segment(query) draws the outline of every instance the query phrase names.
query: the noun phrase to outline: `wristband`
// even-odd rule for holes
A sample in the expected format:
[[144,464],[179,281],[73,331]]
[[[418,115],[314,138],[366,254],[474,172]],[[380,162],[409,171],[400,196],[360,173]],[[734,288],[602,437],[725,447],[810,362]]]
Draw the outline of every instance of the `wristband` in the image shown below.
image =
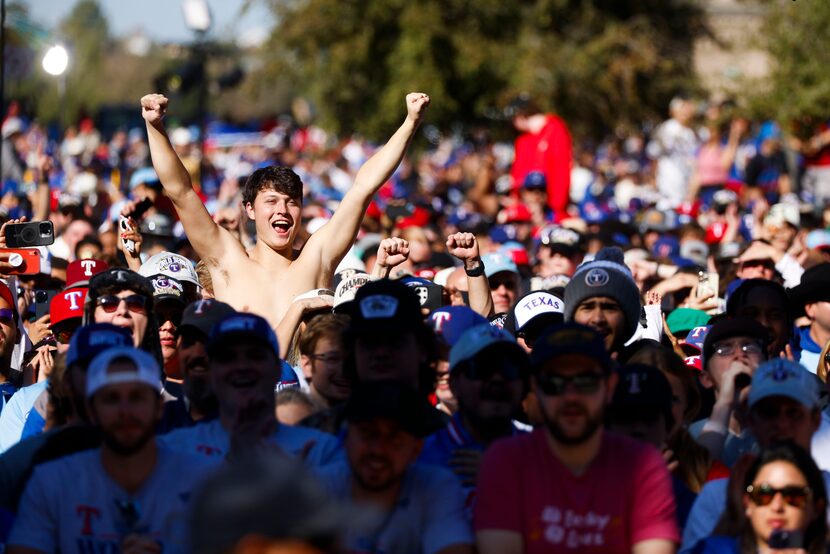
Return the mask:
[[465,263],[464,268],[465,272],[468,277],[479,277],[484,275],[484,265],[483,261],[479,259],[477,266],[473,269],[468,269]]

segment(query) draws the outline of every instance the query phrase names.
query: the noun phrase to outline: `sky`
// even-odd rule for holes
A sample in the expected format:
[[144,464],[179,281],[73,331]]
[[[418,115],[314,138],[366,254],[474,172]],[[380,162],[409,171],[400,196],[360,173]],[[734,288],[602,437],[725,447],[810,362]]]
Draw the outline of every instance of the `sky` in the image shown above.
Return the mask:
[[[141,29],[152,39],[165,42],[186,42],[192,39],[193,33],[186,27],[180,0],[98,0],[109,22],[111,33],[116,36],[122,36]],[[273,19],[264,2],[253,2],[244,15],[239,14],[244,0],[207,0],[213,19],[213,25],[211,33],[219,38],[231,38],[240,36],[240,34],[265,33],[270,29]],[[48,30],[53,29],[73,8],[76,0],[23,0],[28,5],[30,17]]]

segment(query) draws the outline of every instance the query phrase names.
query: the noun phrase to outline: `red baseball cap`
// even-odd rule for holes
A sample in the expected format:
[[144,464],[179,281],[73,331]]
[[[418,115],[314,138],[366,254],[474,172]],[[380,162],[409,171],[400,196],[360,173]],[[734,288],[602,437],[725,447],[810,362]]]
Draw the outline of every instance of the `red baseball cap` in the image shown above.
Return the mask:
[[527,223],[532,221],[532,216],[530,210],[525,204],[518,203],[506,207],[500,211],[497,217],[497,221],[501,224],[520,223]]
[[7,285],[0,280],[0,298],[6,301],[9,306],[9,308],[15,311],[17,310],[17,306],[15,302],[11,291]]
[[50,326],[54,326],[59,323],[72,318],[82,318],[84,310],[84,305],[86,298],[88,289],[79,287],[62,291],[55,295],[50,302]]
[[105,270],[109,267],[107,263],[101,260],[91,259],[81,259],[71,262],[67,267],[67,277],[65,289],[81,287],[87,287],[89,280],[92,276]]

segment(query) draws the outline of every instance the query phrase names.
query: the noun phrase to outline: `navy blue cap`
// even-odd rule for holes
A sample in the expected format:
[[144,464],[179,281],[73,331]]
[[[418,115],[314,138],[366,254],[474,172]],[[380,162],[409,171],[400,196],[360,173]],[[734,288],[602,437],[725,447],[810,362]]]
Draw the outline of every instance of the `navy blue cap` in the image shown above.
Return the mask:
[[436,335],[442,338],[450,347],[454,346],[464,332],[468,329],[475,326],[483,324],[488,324],[488,320],[467,306],[445,306],[433,311],[430,315],[427,321],[436,333]]
[[523,187],[529,189],[546,189],[547,185],[546,178],[543,172],[537,171],[532,171],[526,175],[524,180]]
[[606,371],[610,371],[614,367],[614,363],[606,349],[602,337],[594,328],[571,322],[566,323],[548,328],[541,333],[535,343],[531,356],[531,369],[536,371],[549,360],[561,356],[576,354],[583,355],[593,359],[601,364]]
[[279,348],[277,338],[273,330],[267,321],[258,315],[247,313],[235,313],[223,319],[212,327],[208,344],[208,351],[210,355],[230,340],[242,338],[257,340],[271,349],[275,356],[279,357]]
[[107,323],[94,323],[77,328],[71,338],[66,358],[66,364],[67,368],[77,364],[86,365],[98,354],[110,348],[115,347],[133,346],[133,339],[129,330]]

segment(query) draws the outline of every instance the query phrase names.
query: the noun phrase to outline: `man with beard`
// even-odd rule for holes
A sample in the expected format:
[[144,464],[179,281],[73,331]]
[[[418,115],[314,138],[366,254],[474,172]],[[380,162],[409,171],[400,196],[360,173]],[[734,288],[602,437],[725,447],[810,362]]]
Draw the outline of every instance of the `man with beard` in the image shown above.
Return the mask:
[[450,386],[459,408],[447,426],[426,439],[420,462],[448,467],[460,478],[467,491],[474,490],[482,454],[496,439],[512,436],[516,431],[512,420],[520,411],[529,365],[527,355],[508,332],[485,323],[466,330],[450,351]]
[[660,454],[653,446],[603,431],[603,419],[606,405],[611,399],[617,379],[611,358],[603,346],[603,338],[595,330],[582,325],[567,323],[546,332],[537,342],[531,355],[532,384],[545,425],[529,434],[502,440],[493,445],[484,456],[478,483],[478,493],[474,513],[474,525],[479,552],[485,554],[584,552],[622,553],[672,553],[679,541],[670,475]]
[[110,348],[97,356],[89,366],[86,388],[89,415],[100,430],[103,439],[102,446],[37,466],[23,494],[18,517],[8,542],[7,552],[21,554],[44,552],[186,552],[186,519],[189,497],[207,465],[197,458],[157,447],[154,429],[162,414],[160,367],[151,355],[130,346]]
[[201,455],[215,461],[220,461],[230,454],[235,456],[263,449],[267,451],[280,450],[289,455],[300,457],[311,467],[321,466],[338,458],[341,453],[338,443],[333,436],[308,428],[280,425],[276,418],[276,404],[275,393],[280,372],[279,350],[276,335],[265,319],[252,314],[234,313],[213,326],[207,346],[207,355],[209,359],[208,381],[218,401],[218,418],[192,427],[174,430],[161,438],[165,445],[174,450]]
[[348,424],[345,441],[347,460],[328,467],[320,472],[320,477],[335,498],[352,502],[377,516],[371,520],[360,523],[356,517],[350,521],[346,542],[347,550],[354,552],[420,552],[426,554],[465,554],[473,552],[472,534],[464,514],[463,493],[457,479],[448,471],[442,468],[415,463],[423,444],[423,438],[442,426],[439,414],[418,391],[397,381],[373,381],[359,384],[347,403],[345,411]]
[[601,248],[592,261],[579,266],[565,289],[564,303],[565,307],[564,316],[565,321],[571,321],[594,328],[602,336],[605,349],[609,352],[620,352],[626,343],[637,331],[641,313],[640,292],[629,269],[625,264],[622,250],[616,247]]

